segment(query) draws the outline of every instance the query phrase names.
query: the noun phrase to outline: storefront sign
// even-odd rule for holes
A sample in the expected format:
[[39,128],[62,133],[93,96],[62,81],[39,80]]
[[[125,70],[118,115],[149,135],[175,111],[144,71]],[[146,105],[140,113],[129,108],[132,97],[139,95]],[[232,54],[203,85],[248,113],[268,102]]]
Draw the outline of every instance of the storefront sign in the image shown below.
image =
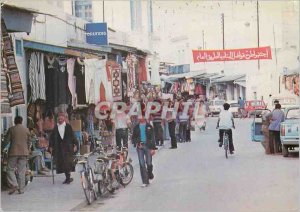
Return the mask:
[[247,60],[269,59],[272,59],[272,54],[270,46],[266,47],[253,48],[239,49],[219,50],[193,50],[193,55],[194,63],[203,62],[207,62],[226,61]]
[[87,23],[86,26],[86,33],[85,31],[86,37],[86,42],[90,44],[103,45],[108,45],[108,36],[107,23]]

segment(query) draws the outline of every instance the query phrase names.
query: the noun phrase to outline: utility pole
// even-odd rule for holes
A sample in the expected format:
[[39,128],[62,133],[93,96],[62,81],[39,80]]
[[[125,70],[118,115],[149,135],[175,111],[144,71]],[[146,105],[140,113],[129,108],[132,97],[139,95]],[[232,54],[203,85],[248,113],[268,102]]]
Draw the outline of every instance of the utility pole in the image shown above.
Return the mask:
[[105,22],[105,1],[104,0],[102,1],[103,5],[102,4],[103,7],[103,22]]
[[202,34],[203,40],[202,49],[204,50],[205,49],[204,44],[205,44],[204,41],[204,30],[202,30]]
[[222,37],[223,47],[223,51],[225,48],[225,43],[224,28],[224,13],[222,13],[221,16],[222,31]]
[[[259,24],[259,5],[258,0],[257,1],[257,39],[258,47],[260,47],[260,39]],[[258,70],[260,70],[260,60],[258,60]]]

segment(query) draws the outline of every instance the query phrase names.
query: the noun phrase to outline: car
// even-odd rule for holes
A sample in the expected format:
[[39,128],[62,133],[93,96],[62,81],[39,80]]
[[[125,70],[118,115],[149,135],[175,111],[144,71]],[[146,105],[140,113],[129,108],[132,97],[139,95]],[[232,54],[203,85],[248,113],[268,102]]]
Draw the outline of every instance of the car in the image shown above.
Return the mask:
[[223,105],[225,102],[225,100],[211,100],[209,103],[209,113],[211,116],[216,115],[218,115],[223,109]]
[[288,157],[289,153],[289,150],[294,150],[295,147],[299,147],[299,124],[300,112],[300,108],[299,106],[296,106],[292,107],[287,107],[284,112],[285,112],[285,118],[284,122],[281,123],[280,128],[280,138],[282,146],[282,153],[284,157]]
[[238,117],[239,111],[239,105],[237,100],[232,100],[225,102],[228,103],[230,106],[229,110],[232,114],[234,118]]
[[264,101],[262,100],[247,100],[245,103],[245,110],[248,114],[248,117],[255,115],[258,117],[261,117],[261,114],[262,110],[266,109],[266,105]]

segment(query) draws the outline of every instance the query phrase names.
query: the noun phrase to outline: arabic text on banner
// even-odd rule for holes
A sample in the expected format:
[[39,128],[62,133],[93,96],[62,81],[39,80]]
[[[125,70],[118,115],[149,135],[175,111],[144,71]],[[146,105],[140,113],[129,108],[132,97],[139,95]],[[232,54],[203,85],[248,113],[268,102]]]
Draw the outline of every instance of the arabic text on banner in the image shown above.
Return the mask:
[[272,59],[272,54],[270,45],[266,47],[252,48],[239,49],[217,50],[193,50],[193,55],[194,63],[203,62],[207,62],[226,61],[247,60],[251,60]]

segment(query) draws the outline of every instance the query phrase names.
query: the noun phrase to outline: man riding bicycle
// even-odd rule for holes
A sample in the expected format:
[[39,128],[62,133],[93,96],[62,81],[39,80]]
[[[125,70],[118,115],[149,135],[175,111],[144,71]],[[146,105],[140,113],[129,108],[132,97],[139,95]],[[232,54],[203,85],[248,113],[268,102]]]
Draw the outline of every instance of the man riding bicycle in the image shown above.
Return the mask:
[[230,154],[233,154],[234,148],[232,136],[232,128],[235,129],[234,121],[232,113],[229,111],[230,105],[227,103],[223,104],[224,110],[220,112],[216,128],[219,129],[219,147],[222,147],[223,143],[223,135],[225,131],[228,133],[229,139],[229,148]]

